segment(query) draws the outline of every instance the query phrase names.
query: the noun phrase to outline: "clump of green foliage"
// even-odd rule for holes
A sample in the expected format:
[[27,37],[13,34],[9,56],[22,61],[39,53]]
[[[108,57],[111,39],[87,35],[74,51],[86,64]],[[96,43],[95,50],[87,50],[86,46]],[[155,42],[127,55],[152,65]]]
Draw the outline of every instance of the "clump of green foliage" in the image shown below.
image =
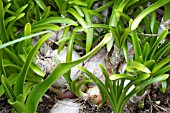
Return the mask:
[[[145,91],[151,83],[162,81],[161,91],[165,92],[167,84],[166,80],[169,76],[169,74],[165,74],[169,71],[169,55],[168,50],[170,47],[170,40],[167,41],[161,45],[159,45],[166,37],[169,33],[168,30],[164,30],[158,37],[151,35],[147,36],[144,34],[158,34],[158,30],[160,22],[156,20],[156,9],[163,6],[165,9],[164,16],[164,20],[169,20],[168,12],[170,0],[142,0],[114,0],[116,1],[105,0],[101,1],[97,0],[50,0],[46,1],[38,0],[27,0],[23,1],[17,0],[0,0],[0,30],[0,74],[1,78],[0,85],[0,97],[5,92],[9,99],[8,102],[14,107],[13,112],[35,113],[40,99],[52,84],[63,74],[68,84],[75,95],[80,96],[82,95],[80,88],[82,84],[89,82],[89,80],[85,80],[81,82],[77,83],[76,80],[71,80],[70,73],[71,68],[82,62],[92,56],[101,48],[106,44],[108,52],[110,51],[113,45],[116,45],[120,52],[123,51],[127,64],[126,71],[122,74],[113,74],[110,78],[105,68],[101,65],[99,65],[106,79],[105,83],[103,83],[91,73],[82,67],[78,68],[88,75],[98,86],[101,91],[103,99],[103,103],[108,99],[114,112],[115,113],[121,113],[124,106],[134,94],[139,94]],[[52,33],[60,30],[64,30],[62,37],[57,43],[58,45],[58,53],[62,50],[64,46],[68,46],[67,54],[65,63],[59,63],[50,75],[45,79],[42,78],[46,75],[35,63],[35,56],[41,46],[52,34]],[[74,43],[86,50],[85,51],[85,55],[76,61],[72,61],[72,51]],[[128,48],[127,44],[129,42],[134,46],[134,58],[129,60]],[[32,44],[32,38],[39,37],[40,39],[34,47]],[[104,4],[94,9],[93,4],[103,2]],[[131,92],[127,94],[128,89],[134,85],[135,87]],[[128,85],[124,87],[124,82],[126,79],[130,80]],[[105,12],[106,18],[103,18],[102,12],[109,9],[113,9]],[[101,22],[95,22],[93,17],[97,17]],[[95,48],[92,48],[93,43],[97,42],[99,42]],[[151,5],[147,6],[149,2]]]

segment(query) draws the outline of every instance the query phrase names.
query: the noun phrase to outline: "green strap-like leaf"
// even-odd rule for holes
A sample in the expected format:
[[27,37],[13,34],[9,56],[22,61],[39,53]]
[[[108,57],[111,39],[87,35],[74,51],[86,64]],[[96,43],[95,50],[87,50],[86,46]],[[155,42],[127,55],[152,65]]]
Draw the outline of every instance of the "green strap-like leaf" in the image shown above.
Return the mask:
[[112,5],[114,5],[112,4],[116,1],[112,1],[108,2],[95,10],[95,11],[100,12],[109,7]]
[[43,19],[33,24],[32,26],[37,25],[39,25],[51,23],[51,24],[54,23],[60,23],[64,24],[65,23],[69,25],[72,25],[77,26],[77,23],[74,21],[68,18],[56,17],[48,17],[50,18]]
[[57,31],[61,30],[61,27],[58,26],[53,24],[44,24],[40,25],[36,25],[32,26],[32,31],[35,32],[41,30],[48,30]]
[[[117,102],[116,101],[118,98],[117,92],[117,88],[116,81],[112,81],[109,79],[109,75],[104,67],[100,64],[99,65],[99,66],[101,70],[105,77],[105,82],[106,88],[107,86],[110,90],[110,94],[114,96],[111,97],[114,99],[112,99],[115,106],[116,106]],[[94,82],[95,82],[95,81],[94,80]]]
[[[124,7],[126,6],[129,1],[130,0],[123,0],[119,6],[116,10],[121,11],[119,12],[123,12]],[[119,17],[121,16],[117,14],[118,19]]]
[[157,51],[153,57],[153,59],[156,61],[154,62],[158,62],[161,57],[169,50],[170,44],[170,40],[168,41],[167,41],[159,47]]
[[153,83],[165,80],[170,76],[168,74],[164,74],[164,75],[153,78],[141,83],[142,84],[138,84],[138,86],[136,86],[134,90],[133,90],[125,97],[123,102],[121,102],[121,109],[123,109],[125,104],[126,104],[133,95],[137,93],[150,84]]
[[150,46],[148,42],[146,42],[143,49],[143,54],[144,60],[147,60],[148,55],[150,51]]
[[151,73],[152,74],[154,74],[158,71],[164,66],[168,63],[170,62],[169,58],[170,60],[170,56],[167,56],[167,57],[158,63],[156,64]]
[[167,88],[167,84],[168,85],[166,80],[162,80],[164,81],[161,81],[161,85],[160,89],[162,93],[166,93],[165,92]]
[[53,33],[48,33],[48,34],[43,36],[37,43],[28,55],[26,62],[25,62],[23,67],[17,80],[15,85],[14,86],[14,90],[16,95],[19,96],[21,94],[23,94],[23,88],[27,73],[28,73],[28,70],[34,57],[41,46],[52,34]]
[[[18,73],[14,73],[8,77],[8,81],[11,87],[13,84],[14,84],[19,74]],[[3,85],[1,83],[0,88],[0,97],[3,95],[4,91]]]
[[12,100],[13,101],[17,100],[16,99],[16,97],[11,87],[10,88],[10,83],[9,83],[7,78],[3,75],[1,77],[1,81],[6,94],[8,98]]
[[163,39],[167,36],[168,32],[168,30],[164,30],[160,35],[158,38],[155,42],[153,46],[151,47],[150,52],[148,56],[148,58],[149,56],[151,60],[154,56],[156,51],[156,50]]
[[49,6],[48,6],[43,14],[42,13],[41,19],[47,18],[49,16],[51,7]]
[[[31,34],[32,28],[31,30],[31,25],[32,24],[28,23],[25,25],[24,32],[24,36],[32,35]],[[25,40],[26,45],[27,47],[32,45],[32,42],[31,41],[33,40],[29,39],[27,40]]]
[[142,55],[141,46],[140,45],[137,33],[135,32],[137,31],[131,31],[133,44],[134,48],[135,58],[136,61],[140,55],[141,57]]
[[78,21],[85,29],[86,27],[87,26],[85,20],[72,8],[70,8],[66,11],[72,14]]
[[120,43],[121,45],[120,49],[122,49],[124,45],[128,35],[130,31],[130,28],[128,28],[124,30],[123,34],[120,39]]
[[142,19],[147,15],[153,11],[166,4],[170,2],[169,0],[160,0],[156,2],[148,7],[137,16],[132,24],[131,29],[131,30],[135,30],[138,26]]
[[0,49],[1,49],[10,45],[12,45],[16,43],[20,42],[24,40],[29,39],[33,37],[34,37],[50,32],[48,31],[44,31],[40,32],[27,36],[22,37],[9,42],[5,43],[1,45],[0,44]]
[[[0,78],[2,75],[6,76],[5,70],[4,69],[3,56],[3,51],[4,50],[0,49],[0,60],[1,58],[0,63]],[[2,43],[0,39],[0,47]],[[1,82],[0,81],[0,83],[1,83]]]
[[35,0],[35,1],[39,6],[40,7],[45,11],[47,8],[47,7],[43,1],[41,0]]
[[4,15],[3,6],[3,2],[4,1],[0,0],[0,13],[1,11],[0,18],[0,39],[2,42],[3,43],[7,42],[9,39],[7,33],[7,32],[4,25],[5,25],[4,22]]
[[135,61],[132,62],[134,63],[130,66],[127,66],[126,69],[127,71],[132,68],[132,69],[136,69],[146,73],[151,73],[151,72],[146,66],[139,62]]
[[154,74],[152,75],[153,77],[157,76],[161,76],[163,74],[168,72],[169,70],[170,72],[170,65],[166,65],[168,66],[165,66],[158,71]]
[[44,94],[49,87],[62,75],[66,72],[70,70],[73,67],[77,65],[82,62],[88,58],[92,56],[102,47],[108,42],[110,41],[110,37],[106,36],[105,36],[103,40],[92,50],[84,56],[82,57],[78,60],[71,62],[63,63],[59,64],[49,76],[49,77],[39,84],[33,88],[33,89],[30,93],[27,100],[26,105],[30,113],[34,113],[36,111],[38,104],[38,103],[40,99]]
[[111,80],[115,80],[122,79],[125,78],[123,79],[133,80],[135,78],[132,76],[127,75],[129,74],[113,74],[115,75],[112,75],[108,78]]
[[[45,75],[45,73],[39,68],[41,67],[38,67],[33,61],[30,65],[30,69],[32,70],[38,75],[42,77],[46,76]],[[19,55],[21,59],[22,59],[25,63],[28,57],[26,54],[21,54],[23,55]]]
[[10,99],[9,100],[8,102],[13,106],[14,106],[14,107],[17,112],[18,113],[27,113],[27,110],[23,100],[24,100],[23,95],[19,95],[15,101],[14,101]]

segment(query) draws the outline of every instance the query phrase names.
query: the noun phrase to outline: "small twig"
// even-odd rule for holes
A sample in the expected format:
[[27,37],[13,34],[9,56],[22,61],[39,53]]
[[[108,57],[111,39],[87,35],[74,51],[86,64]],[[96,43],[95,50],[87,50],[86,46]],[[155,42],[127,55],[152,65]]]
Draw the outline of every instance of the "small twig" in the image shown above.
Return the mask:
[[[88,67],[88,64],[87,63],[91,60],[94,56],[91,57],[82,63],[83,68],[86,64],[87,64],[87,67]],[[80,71],[79,69],[75,75],[74,75],[73,79],[75,79]]]
[[164,111],[166,112],[169,111],[164,108],[156,104],[155,105],[155,106]]
[[147,36],[159,36],[161,34],[146,34],[142,33],[138,33],[136,34]]
[[155,106],[151,100],[149,93],[148,92],[148,97],[149,101],[148,101],[152,107],[153,106],[159,113],[161,111]]

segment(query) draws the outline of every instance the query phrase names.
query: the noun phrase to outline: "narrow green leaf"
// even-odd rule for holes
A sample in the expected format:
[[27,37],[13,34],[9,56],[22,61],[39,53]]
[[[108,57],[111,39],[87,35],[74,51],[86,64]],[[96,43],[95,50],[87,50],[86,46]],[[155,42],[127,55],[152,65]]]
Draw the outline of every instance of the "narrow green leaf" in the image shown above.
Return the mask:
[[77,5],[88,6],[85,2],[79,0],[75,0],[67,2],[72,4],[73,3]]
[[3,64],[4,68],[10,68],[10,67],[15,69],[16,70],[20,71],[21,69],[22,68],[12,62],[11,60],[7,59],[3,59]]
[[77,23],[74,21],[68,18],[56,17],[48,17],[50,18],[43,19],[33,24],[32,26],[37,25],[47,24],[50,23],[50,24],[55,23],[60,23],[64,24],[65,22],[65,24],[77,26]]
[[120,43],[121,45],[120,49],[122,49],[124,45],[128,35],[130,31],[130,29],[128,28],[124,30],[123,34],[120,39]]
[[[13,21],[10,22],[7,28],[7,32],[10,33],[11,32],[12,34],[12,30],[16,21],[20,19],[25,16],[25,13],[22,13],[17,16],[16,17]],[[13,38],[13,40],[14,40],[14,39]]]
[[153,57],[153,59],[156,61],[154,62],[158,62],[163,55],[169,50],[170,45],[170,41],[167,41],[159,47],[156,53]]
[[153,77],[160,76],[163,74],[168,72],[169,70],[170,72],[170,65],[166,65],[168,66],[165,66],[156,72],[156,73],[152,75]]
[[72,32],[72,34],[69,41],[67,51],[66,60],[67,62],[72,61],[72,57],[73,45],[76,33],[77,32]]
[[0,49],[1,49],[10,45],[20,42],[24,40],[29,39],[33,37],[34,37],[50,32],[48,31],[44,31],[37,33],[27,36],[22,37],[18,39],[16,39],[12,41],[5,43],[1,45],[0,44]]
[[133,68],[141,71],[147,73],[151,73],[151,72],[146,66],[139,62],[135,61],[132,62],[134,63],[130,66],[127,66],[126,69],[131,68]]
[[17,100],[16,99],[16,97],[11,87],[10,86],[10,85],[7,79],[3,74],[1,77],[1,81],[6,94],[8,98],[12,100],[13,101]]
[[110,94],[115,96],[111,97],[114,99],[112,99],[115,106],[117,103],[116,104],[117,90],[116,81],[112,81],[109,79],[109,75],[104,67],[100,64],[99,65],[99,66],[101,70],[105,77],[105,82],[106,88],[107,86],[110,90]]
[[72,14],[78,21],[85,29],[86,27],[87,26],[85,21],[84,20],[73,8],[70,8],[66,11]]
[[111,80],[116,80],[123,79],[134,80],[136,78],[132,76],[130,76],[127,74],[115,74],[113,75],[112,75],[108,78]]
[[[125,8],[126,10],[130,7],[137,2],[139,2],[139,0],[132,0],[126,4]],[[137,5],[136,4],[136,6],[137,6]]]
[[86,33],[87,33],[86,38],[86,52],[87,54],[90,50],[92,46],[93,38],[94,32],[93,28],[89,28]]
[[148,42],[146,42],[144,46],[143,53],[144,60],[146,61],[150,50],[150,46]]
[[[34,113],[36,111],[38,104],[38,103],[40,99],[44,94],[46,91],[56,80],[57,79],[63,74],[68,71],[73,67],[77,65],[82,62],[88,58],[92,56],[102,47],[109,41],[110,41],[111,37],[105,36],[103,40],[92,50],[84,56],[82,57],[78,60],[71,62],[63,63],[59,64],[49,76],[48,78],[47,78],[42,82],[35,86],[32,90],[29,95],[26,103],[26,107],[27,107],[30,113]],[[61,71],[58,71],[59,70]]]
[[8,101],[13,107],[14,105],[14,107],[17,112],[18,113],[27,113],[27,110],[25,105],[23,101],[23,95],[19,95],[15,101],[14,101],[10,99]]
[[94,10],[88,10],[90,9],[86,10],[89,12],[87,13],[91,13],[90,14],[95,16],[102,20],[104,23],[105,21],[101,14]]
[[6,18],[4,21],[4,25],[7,26],[7,24],[17,18],[14,16],[13,16]]
[[9,41],[9,40],[6,29],[4,25],[4,15],[3,6],[3,2],[4,1],[0,0],[0,13],[1,11],[0,18],[0,38],[3,44],[4,43]]
[[131,29],[131,30],[135,30],[136,29],[143,18],[153,11],[166,4],[170,2],[169,0],[160,0],[156,2],[148,7],[137,16],[132,24]]
[[110,41],[107,43],[106,47],[108,52],[110,52],[110,51],[113,46],[114,38],[112,37]]
[[[130,0],[123,0],[119,6],[116,10],[121,11],[119,12],[123,12],[123,10],[126,5],[129,1]],[[121,16],[117,14],[118,19],[119,17]]]
[[23,97],[23,98],[25,101],[31,89],[35,84],[36,83],[30,82],[26,82],[24,86]]
[[133,44],[134,48],[135,58],[136,61],[140,55],[141,57],[142,55],[141,46],[140,45],[138,37],[136,31],[131,31]]
[[[31,29],[32,31],[31,26],[31,25],[32,24],[28,23],[25,25],[24,32],[24,36],[32,35],[31,34]],[[31,45],[32,45],[32,43],[30,39],[26,40],[25,39],[26,45],[27,47]]]
[[14,90],[16,95],[19,96],[21,94],[23,94],[23,88],[27,73],[28,73],[28,70],[33,59],[37,52],[41,46],[52,34],[53,33],[49,33],[45,35],[37,42],[37,43],[28,55],[26,62],[25,62],[23,67],[17,80],[15,85],[14,86]]
[[11,4],[12,3],[8,3],[4,8],[4,15],[9,8],[10,8]]
[[109,19],[109,26],[111,26],[116,27],[118,22],[118,18],[116,17],[116,13],[115,9],[117,9],[121,3],[123,1],[121,0],[117,1],[115,1],[115,2],[112,9],[112,13]]
[[155,60],[151,60],[144,62],[144,64],[146,67],[150,67],[151,65],[155,63]]
[[[3,51],[4,50],[0,49],[0,60],[1,58],[0,63],[0,76],[4,75],[5,77],[6,75],[4,67],[4,64],[2,58],[3,60]],[[0,39],[0,47],[2,43]]]
[[[125,95],[132,85],[138,84],[140,82],[146,80],[150,77],[150,74],[139,74],[141,75],[137,75],[137,77],[133,80],[128,83],[124,89],[124,90],[121,96],[124,96],[125,96]],[[119,97],[121,98],[123,97]]]
[[127,41],[126,41],[123,47],[123,52],[125,59],[125,60],[128,64],[129,60],[129,53],[128,48]]
[[48,17],[49,16],[51,7],[49,6],[44,10],[46,11],[42,14],[41,19],[44,19]]
[[88,8],[90,9],[94,2],[98,0],[85,0],[86,4],[88,4]]
[[68,2],[69,1],[66,1],[62,3],[60,7],[60,10],[61,14],[64,14],[67,8]]
[[16,54],[11,50],[7,48],[3,48],[4,52],[10,57],[7,59],[10,59],[11,57],[12,61],[16,62],[14,63],[21,67],[24,65],[22,63]]
[[[9,82],[10,86],[12,86],[15,82],[16,81],[19,74],[17,73],[13,73],[13,74],[9,76],[7,81]],[[2,96],[4,92],[5,92],[2,84],[0,86],[0,98]]]
[[[30,65],[31,70],[32,70],[38,75],[42,77],[46,76],[45,75],[45,73],[39,68],[41,67],[38,67],[33,61]],[[22,59],[25,63],[28,57],[26,54],[21,54],[23,55],[19,55],[21,59]]]
[[40,7],[45,11],[47,8],[45,4],[42,0],[35,0],[35,1],[39,6]]
[[27,8],[28,4],[25,5],[20,8],[15,12],[14,16],[18,16],[20,14]]
[[157,40],[155,42],[153,46],[151,47],[149,55],[150,59],[152,59],[155,54],[156,50],[163,39],[167,36],[168,32],[168,30],[164,30],[159,36]]
[[[54,0],[59,9],[61,9],[61,3],[62,5],[61,1],[62,0]],[[62,2],[64,2],[63,0]]]
[[168,63],[170,62],[169,58],[170,60],[170,56],[167,56],[167,57],[158,63],[156,64],[151,73],[152,74],[154,74],[158,71],[164,66]]
[[40,15],[40,10],[38,4],[36,4],[36,21],[40,21],[41,13]]
[[81,8],[82,7],[76,6],[74,6],[74,7],[81,17],[84,17],[84,14]]
[[164,81],[161,81],[161,85],[160,89],[162,93],[165,93],[166,90],[168,85],[166,80],[162,80]]
[[100,12],[114,4],[115,1],[111,1],[109,2],[108,2],[95,10],[95,11]]
[[168,74],[164,74],[164,75],[153,78],[139,84],[138,83],[138,87],[137,85],[134,90],[133,90],[127,95],[123,101],[122,103],[121,101],[122,109],[123,107],[132,96],[140,91],[144,88],[152,83],[153,83],[161,81],[165,80],[170,76]]
[[116,32],[115,34],[116,30],[114,28],[110,27],[112,33],[113,39],[114,37],[115,44],[119,49],[120,47],[120,40],[116,34]]
[[126,14],[120,11],[116,10],[115,9],[116,14],[122,16],[125,20],[130,21],[131,18]]
[[40,25],[34,25],[32,26],[32,30],[33,32],[41,30],[48,30],[57,31],[61,30],[61,27],[57,26],[58,25],[48,24],[42,24]]
[[58,55],[64,47],[67,41],[67,40],[71,37],[67,36],[69,32],[70,28],[70,26],[67,26],[64,31],[63,36],[62,34],[62,38],[61,41],[63,38],[64,41],[59,44],[58,51]]
[[154,32],[155,30],[156,15],[156,11],[153,11],[151,14],[150,24],[150,28],[152,33],[156,33]]

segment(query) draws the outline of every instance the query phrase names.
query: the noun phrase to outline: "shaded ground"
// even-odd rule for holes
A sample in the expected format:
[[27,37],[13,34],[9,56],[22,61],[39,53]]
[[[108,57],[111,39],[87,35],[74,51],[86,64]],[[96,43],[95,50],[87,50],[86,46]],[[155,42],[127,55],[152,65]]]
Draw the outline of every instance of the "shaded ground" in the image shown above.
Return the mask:
[[124,113],[129,113],[127,112],[132,113],[170,113],[170,92],[169,88],[170,88],[169,86],[167,90],[165,93],[162,93],[158,90],[160,89],[156,89],[152,88],[155,86],[152,85],[150,89],[149,89],[147,94],[145,95],[143,99],[144,101],[144,108],[138,108],[138,104],[128,104],[126,109],[126,112]]
[[[144,108],[138,108],[137,105],[139,104],[128,103],[125,108],[124,111],[124,113],[170,113],[170,94],[169,87],[165,93],[162,93],[158,90],[160,89],[154,89],[152,85],[148,92],[144,97]],[[58,101],[58,99],[57,95],[49,91],[48,90],[44,96],[43,96],[42,100],[39,104],[37,111],[39,113],[49,113],[49,112],[54,104]],[[86,102],[83,101],[81,107],[79,108],[79,112],[82,113],[111,113],[111,108],[107,105],[104,106],[100,109],[96,108],[98,107],[91,106]],[[7,99],[5,95],[3,95],[0,99],[0,113],[10,113],[12,109],[12,107],[7,103]]]

